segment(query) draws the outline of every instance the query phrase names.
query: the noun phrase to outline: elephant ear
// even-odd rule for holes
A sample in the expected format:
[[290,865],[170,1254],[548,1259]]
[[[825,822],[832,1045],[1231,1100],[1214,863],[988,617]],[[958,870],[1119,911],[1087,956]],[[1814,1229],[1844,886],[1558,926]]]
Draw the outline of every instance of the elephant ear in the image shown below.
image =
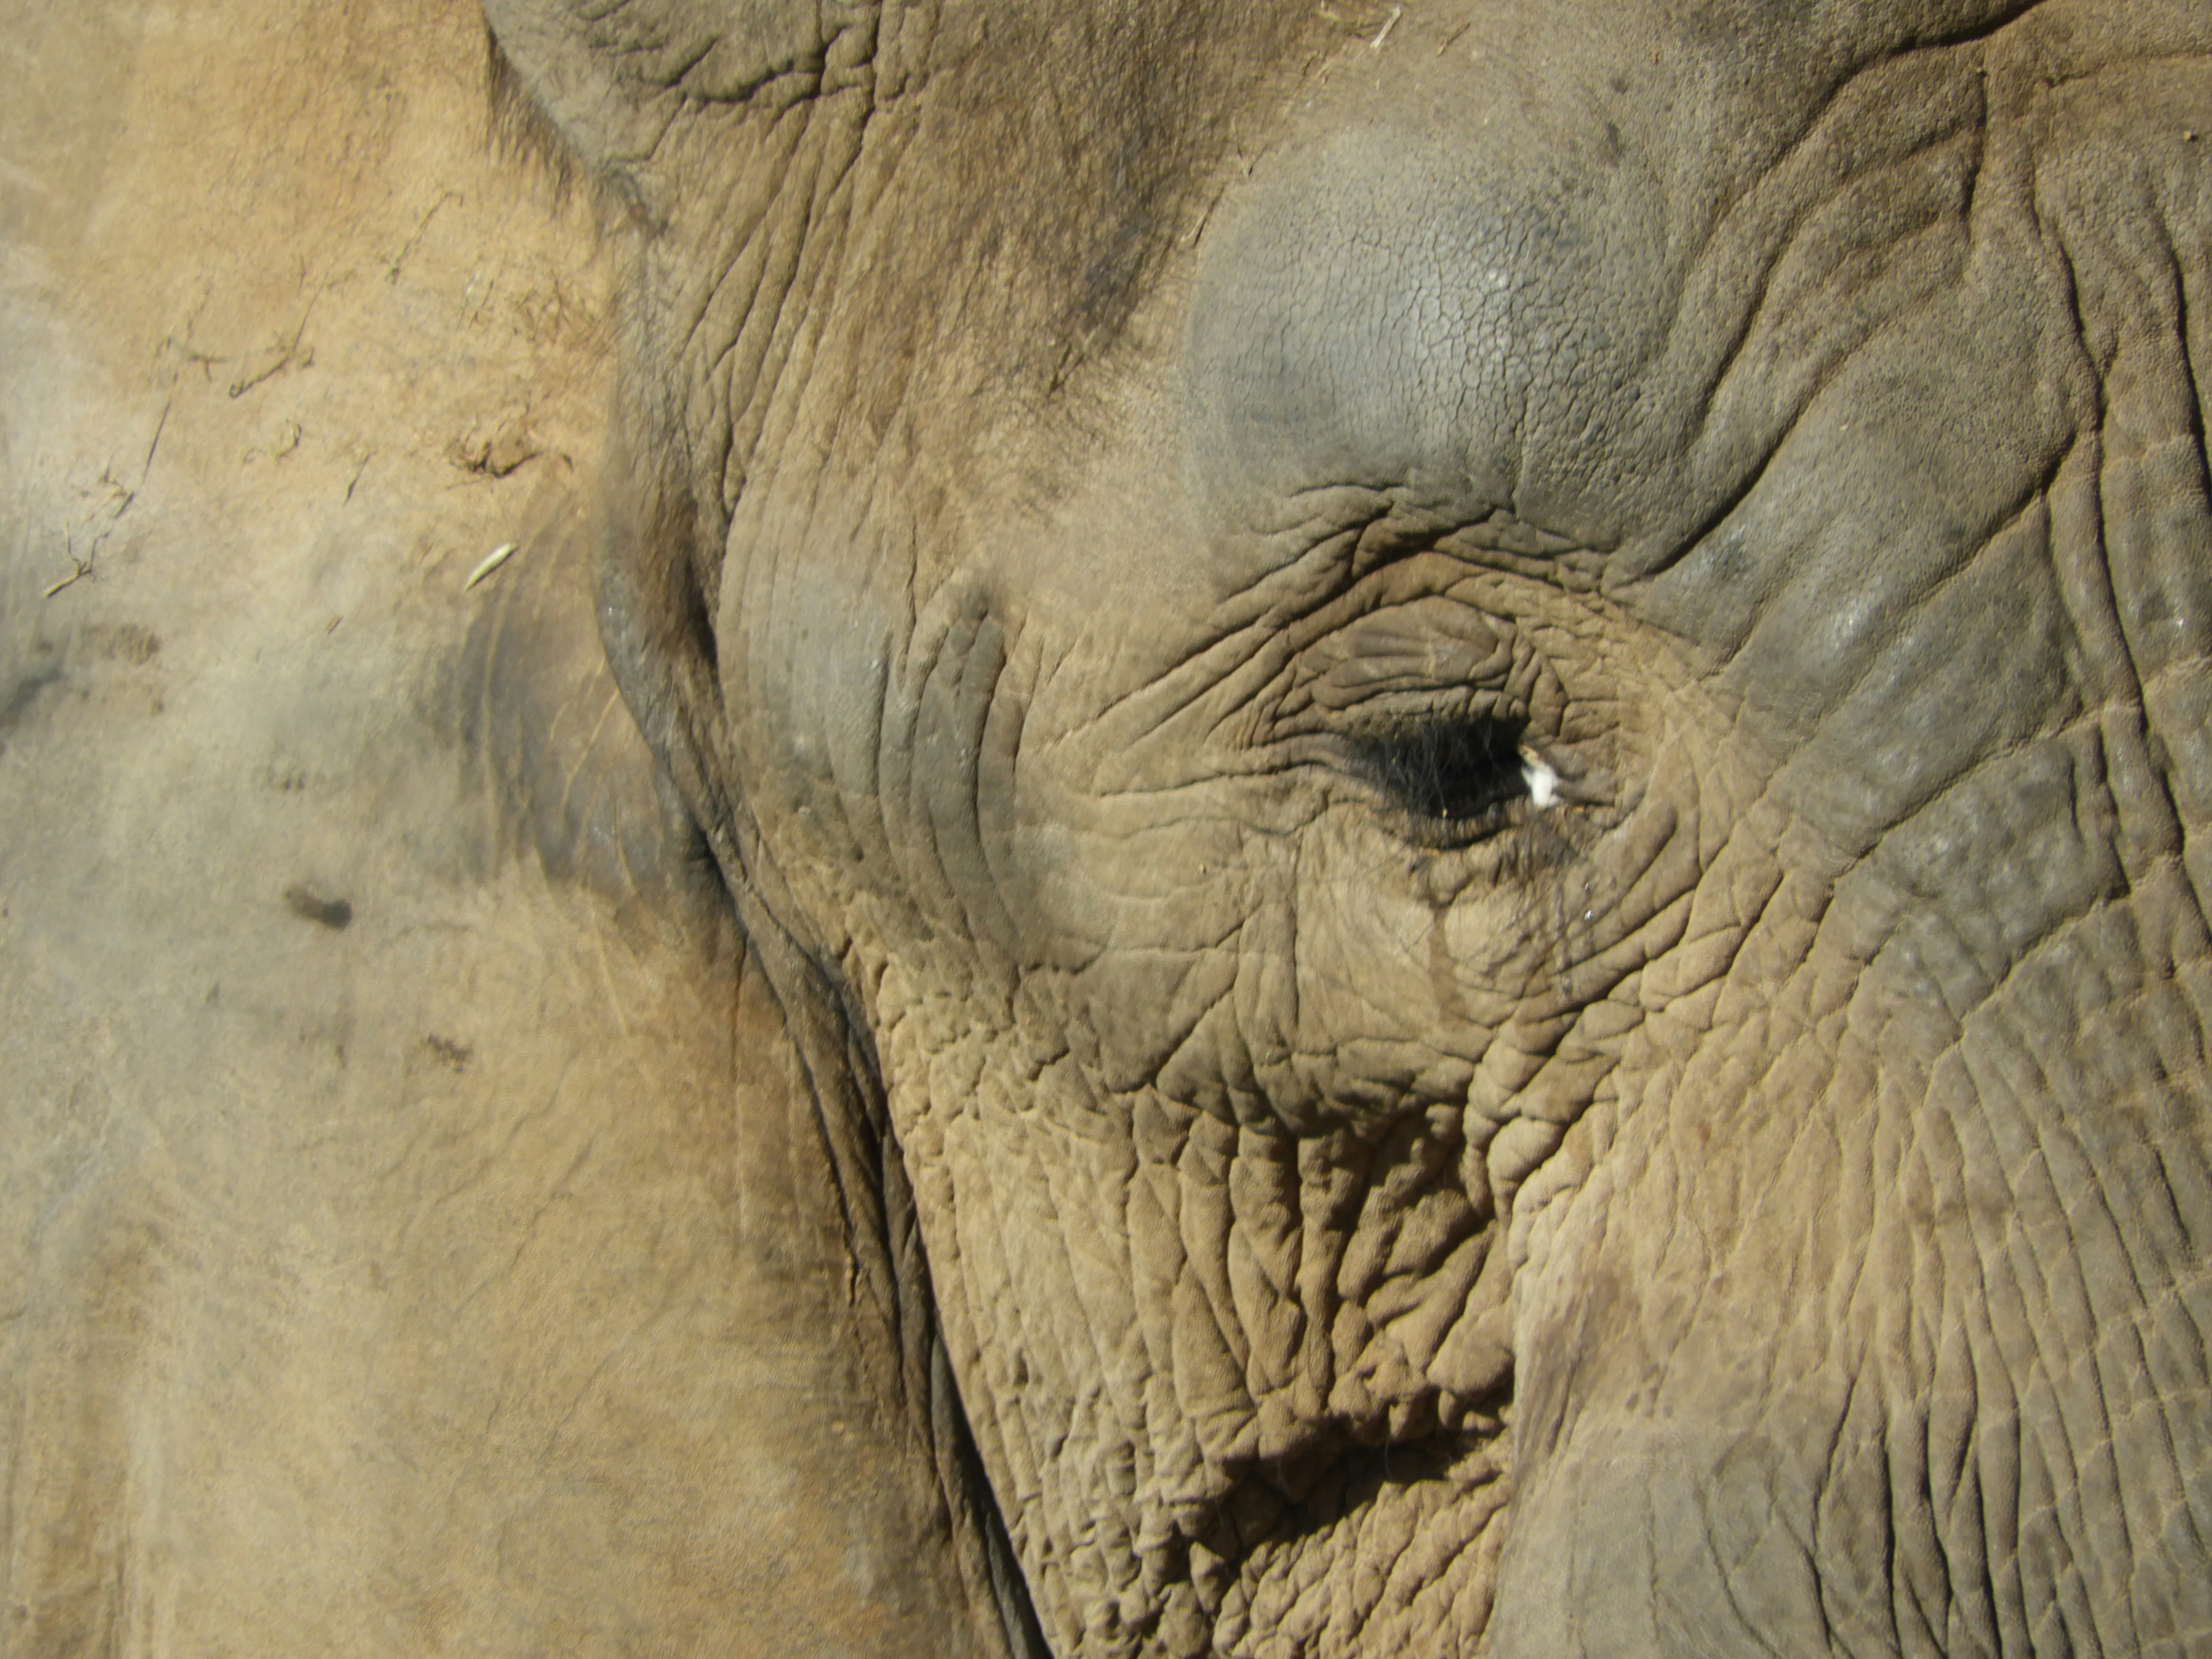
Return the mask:
[[817,85],[831,45],[848,28],[867,20],[867,8],[832,0],[483,0],[490,40],[495,106],[507,132],[557,143],[560,163],[574,164],[592,178],[622,178],[647,161],[667,126],[672,102],[743,106],[781,83],[800,94]]

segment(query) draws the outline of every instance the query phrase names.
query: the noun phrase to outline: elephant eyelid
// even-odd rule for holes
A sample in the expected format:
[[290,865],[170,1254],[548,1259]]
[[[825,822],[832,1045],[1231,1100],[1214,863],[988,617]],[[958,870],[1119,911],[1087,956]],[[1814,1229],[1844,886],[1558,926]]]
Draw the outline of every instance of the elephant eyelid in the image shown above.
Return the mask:
[[1378,792],[1403,818],[1408,837],[1427,845],[1465,845],[1507,827],[1513,804],[1525,799],[1539,808],[1553,804],[1559,780],[1549,767],[1528,757],[1520,744],[1528,721],[1516,714],[1433,712],[1412,715],[1346,736],[1345,743],[1349,769]]

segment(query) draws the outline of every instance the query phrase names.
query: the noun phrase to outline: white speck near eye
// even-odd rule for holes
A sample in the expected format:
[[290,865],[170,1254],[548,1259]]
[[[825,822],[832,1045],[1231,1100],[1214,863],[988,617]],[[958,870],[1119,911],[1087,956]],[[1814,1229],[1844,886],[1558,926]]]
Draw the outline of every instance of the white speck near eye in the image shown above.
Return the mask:
[[1559,800],[1559,775],[1540,758],[1524,755],[1522,769],[1531,805],[1538,810],[1548,809]]

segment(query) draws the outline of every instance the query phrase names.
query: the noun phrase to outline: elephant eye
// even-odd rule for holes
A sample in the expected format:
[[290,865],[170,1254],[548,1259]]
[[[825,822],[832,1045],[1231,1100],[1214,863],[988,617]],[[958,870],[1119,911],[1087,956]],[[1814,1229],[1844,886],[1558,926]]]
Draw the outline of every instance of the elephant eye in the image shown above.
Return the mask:
[[1535,774],[1519,747],[1524,721],[1493,714],[1419,715],[1351,738],[1352,768],[1408,818],[1417,839],[1447,845],[1466,844],[1504,827],[1512,802],[1530,798],[1540,781],[1550,778],[1547,768]]

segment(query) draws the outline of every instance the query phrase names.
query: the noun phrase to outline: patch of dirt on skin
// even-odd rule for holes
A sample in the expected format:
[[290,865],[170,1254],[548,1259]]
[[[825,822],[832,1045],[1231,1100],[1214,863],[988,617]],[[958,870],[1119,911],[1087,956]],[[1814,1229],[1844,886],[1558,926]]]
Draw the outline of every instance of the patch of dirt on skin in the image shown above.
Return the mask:
[[287,906],[295,916],[333,931],[342,931],[352,924],[355,908],[348,899],[323,897],[305,884],[295,884],[285,890],[283,896]]
[[99,659],[142,666],[151,662],[160,653],[161,639],[151,629],[135,623],[95,623],[86,628],[78,636],[83,649]]
[[464,471],[497,479],[505,478],[544,453],[530,434],[524,417],[515,417],[501,424],[488,436],[471,434],[454,440],[447,452],[449,459]]
[[423,1048],[438,1061],[456,1073],[466,1071],[473,1057],[473,1050],[467,1045],[453,1039],[434,1033],[423,1038]]
[[0,738],[23,721],[41,694],[61,682],[64,675],[58,664],[50,662],[18,675],[0,699]]

